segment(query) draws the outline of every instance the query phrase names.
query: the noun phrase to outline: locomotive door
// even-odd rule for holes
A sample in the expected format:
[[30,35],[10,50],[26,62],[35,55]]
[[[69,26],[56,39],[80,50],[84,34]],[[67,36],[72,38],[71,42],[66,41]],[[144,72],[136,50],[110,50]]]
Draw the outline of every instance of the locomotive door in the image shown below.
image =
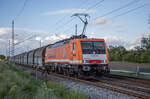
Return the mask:
[[77,53],[76,48],[76,43],[74,41],[72,44],[72,59],[73,61],[77,60],[77,54],[76,51]]

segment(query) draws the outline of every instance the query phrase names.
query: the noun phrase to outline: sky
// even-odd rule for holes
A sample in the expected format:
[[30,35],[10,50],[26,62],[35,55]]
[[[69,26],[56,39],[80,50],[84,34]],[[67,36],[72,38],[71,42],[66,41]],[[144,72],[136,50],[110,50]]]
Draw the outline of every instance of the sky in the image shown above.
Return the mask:
[[[11,24],[13,19],[15,22],[15,43],[22,42],[15,46],[15,54],[17,54],[34,49],[40,47],[40,40],[42,45],[43,46],[55,42],[61,39],[67,38],[75,34],[75,25],[78,24],[78,34],[82,33],[81,32],[83,27],[83,23],[75,16],[71,17],[74,13],[87,13],[91,16],[88,19],[88,24],[87,29],[85,34],[90,38],[103,38],[107,41],[107,46],[111,45],[116,46],[123,45],[128,49],[132,49],[136,46],[140,45],[140,41],[143,36],[149,35],[150,31],[149,25],[147,20],[149,19],[150,11],[150,0],[0,0],[0,54],[8,55],[8,51],[9,39],[11,42]],[[27,39],[31,37],[33,39]]]

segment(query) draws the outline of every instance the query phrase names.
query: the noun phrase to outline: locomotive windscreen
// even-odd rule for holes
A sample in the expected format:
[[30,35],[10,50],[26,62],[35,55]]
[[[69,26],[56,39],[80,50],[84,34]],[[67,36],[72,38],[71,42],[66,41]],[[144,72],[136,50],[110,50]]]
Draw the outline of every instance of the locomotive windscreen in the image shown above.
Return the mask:
[[103,41],[81,41],[82,51],[83,54],[105,54],[105,50],[104,43]]

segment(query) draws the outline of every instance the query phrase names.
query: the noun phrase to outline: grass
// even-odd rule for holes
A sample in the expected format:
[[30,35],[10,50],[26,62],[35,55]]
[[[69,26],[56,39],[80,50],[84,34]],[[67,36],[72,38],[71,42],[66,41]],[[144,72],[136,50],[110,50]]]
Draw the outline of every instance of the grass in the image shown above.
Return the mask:
[[147,79],[150,79],[150,75],[138,74],[138,75],[137,77],[136,73],[132,73],[122,72],[114,71],[109,72],[112,74],[127,76],[136,77]]
[[11,64],[5,61],[0,61],[0,99],[87,99],[87,96],[82,93],[83,92],[78,92],[71,90],[66,89],[63,85],[55,84],[54,82],[50,82],[50,81],[46,84],[45,82],[35,78],[34,76],[31,76],[30,72],[22,70],[22,69],[13,64]]
[[[50,81],[50,82],[47,83],[47,87],[53,90],[53,92],[58,96],[63,98],[61,99],[84,99],[88,97],[86,96],[81,92],[78,92],[73,90],[69,90],[67,89],[62,85],[57,84]],[[70,98],[71,97],[73,98]]]

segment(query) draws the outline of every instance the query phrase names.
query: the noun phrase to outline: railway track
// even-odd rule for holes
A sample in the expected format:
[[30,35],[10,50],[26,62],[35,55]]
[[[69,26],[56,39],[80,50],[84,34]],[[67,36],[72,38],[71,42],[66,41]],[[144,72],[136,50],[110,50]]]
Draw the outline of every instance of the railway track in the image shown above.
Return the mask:
[[150,90],[148,89],[140,88],[126,84],[118,82],[113,82],[115,81],[110,82],[112,81],[103,80],[99,80],[99,82],[108,84],[121,87],[129,89],[138,91],[146,93],[149,93],[150,95]]
[[[150,85],[149,84],[145,84],[144,82],[144,84],[140,82],[136,82],[133,80],[129,81],[131,80],[122,79],[121,77],[121,79],[117,78],[103,77],[103,79],[109,81],[123,84],[124,85],[132,86],[137,88],[139,88],[150,89]],[[137,86],[138,86],[139,87],[137,87]]]
[[135,77],[124,76],[120,75],[110,74],[108,75],[103,75],[106,77],[111,78],[115,78],[121,80],[125,80],[130,81],[135,83],[144,84],[142,85],[146,86],[150,88],[150,80],[148,79],[139,78]]
[[[60,74],[50,72],[52,73],[49,74],[53,74],[52,75],[64,78],[68,78],[67,79],[76,81],[90,85],[106,89],[120,93],[125,94],[127,95],[136,97],[142,99],[150,99],[150,95],[148,95],[142,94],[144,93],[149,94],[150,94],[150,90],[148,89],[139,88],[131,86],[127,84],[125,84],[114,82],[109,81],[105,80],[99,80],[95,82],[91,81],[89,81],[85,80],[72,77]],[[40,70],[38,69],[38,71],[42,72],[44,71],[40,69]],[[126,90],[129,89],[131,90]],[[141,92],[142,92],[142,93],[138,93]]]
[[[127,95],[134,96],[134,97],[137,97],[142,99],[150,99],[150,96],[146,96],[147,95],[139,94],[139,93],[135,93],[136,92],[129,91],[121,88],[116,88],[116,87],[109,86],[109,85],[114,85],[114,83],[113,84],[110,82],[108,83],[108,81],[107,81],[107,84],[109,84],[109,85],[106,85],[106,82],[103,82],[103,83],[98,83],[98,82],[91,82],[92,81],[82,80],[82,79],[77,79],[77,78],[74,78],[69,76],[60,75],[60,74],[53,73],[55,76],[59,76],[59,77],[67,78],[71,80],[75,80],[75,81],[78,81],[89,85],[92,85],[97,87],[104,88],[104,89],[107,89],[112,91],[114,91],[119,93],[122,93],[122,94],[127,94]],[[144,89],[142,90],[142,89],[136,89],[143,92],[149,92],[149,90],[145,90]],[[130,89],[135,89],[135,88],[132,88],[130,87]],[[115,84],[116,85],[118,86],[118,84]],[[98,81],[101,82],[101,80]],[[129,88],[129,87],[128,87]],[[144,90],[144,91],[143,91]]]

